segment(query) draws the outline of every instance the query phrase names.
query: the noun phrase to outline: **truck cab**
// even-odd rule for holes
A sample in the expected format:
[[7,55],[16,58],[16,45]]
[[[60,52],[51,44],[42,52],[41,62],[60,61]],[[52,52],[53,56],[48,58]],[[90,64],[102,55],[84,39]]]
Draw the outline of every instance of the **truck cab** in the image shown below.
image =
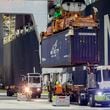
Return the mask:
[[32,97],[35,98],[36,98],[37,95],[39,99],[41,97],[42,89],[42,78],[40,74],[38,73],[28,73],[27,76],[27,82],[28,80],[27,84],[28,82],[28,87],[31,89],[32,93]]
[[95,79],[96,83],[96,87],[94,88],[89,88],[88,91],[89,100],[87,101],[89,101],[89,105],[91,106],[95,106],[95,104],[100,104],[106,106],[104,105],[109,105],[110,103],[110,66],[99,66],[97,67],[96,68],[95,77],[96,81]]
[[100,89],[110,89],[110,66],[100,66],[98,67],[97,68],[96,77],[97,83]]
[[[75,68],[75,72],[74,70],[72,81],[73,79],[73,88],[74,86],[73,90],[77,93],[72,93],[73,97],[71,98],[73,102],[75,98],[75,101],[80,105],[88,105],[92,107],[97,105],[98,104],[102,104],[100,105],[106,106],[110,104],[110,65],[108,66],[102,65],[104,66],[91,65],[93,66],[88,67],[88,66],[84,68]],[[77,89],[74,88],[77,87]]]
[[7,96],[13,96],[15,92],[16,93],[22,93],[26,92],[26,93],[31,91],[32,93],[32,98],[36,98],[38,96],[39,99],[41,97],[42,89],[42,78],[41,74],[37,73],[27,73],[26,77],[25,75],[21,75],[21,78],[19,79],[21,79],[19,84],[12,88],[11,85],[7,90]]

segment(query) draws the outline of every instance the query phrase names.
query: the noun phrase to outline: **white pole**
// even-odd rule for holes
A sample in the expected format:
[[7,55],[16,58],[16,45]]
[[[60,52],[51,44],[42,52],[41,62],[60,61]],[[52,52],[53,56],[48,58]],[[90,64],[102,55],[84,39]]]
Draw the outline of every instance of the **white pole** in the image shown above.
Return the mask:
[[104,64],[107,65],[108,65],[108,40],[109,42],[108,34],[110,37],[110,22],[108,14],[106,15],[104,15]]
[[33,71],[35,74],[35,67],[33,67]]

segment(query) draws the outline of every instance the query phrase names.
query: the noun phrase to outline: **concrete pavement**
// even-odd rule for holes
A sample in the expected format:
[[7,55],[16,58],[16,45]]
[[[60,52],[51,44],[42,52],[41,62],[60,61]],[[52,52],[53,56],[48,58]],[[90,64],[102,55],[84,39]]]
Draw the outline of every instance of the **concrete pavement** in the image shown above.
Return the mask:
[[2,93],[2,95],[0,92],[0,110],[110,110],[110,107],[105,107],[107,108],[103,107],[97,107],[93,108],[86,106],[71,105],[69,106],[52,106],[52,103],[49,103],[48,100],[43,98],[44,99],[32,99],[32,101],[18,101],[17,102],[16,97],[8,97],[7,98],[6,93]]

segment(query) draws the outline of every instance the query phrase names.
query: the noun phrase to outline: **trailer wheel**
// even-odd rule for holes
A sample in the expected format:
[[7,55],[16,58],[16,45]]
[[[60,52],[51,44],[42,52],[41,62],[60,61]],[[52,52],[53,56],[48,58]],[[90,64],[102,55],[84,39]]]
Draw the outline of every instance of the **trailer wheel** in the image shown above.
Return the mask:
[[89,98],[89,106],[91,107],[95,107],[95,104],[94,95],[90,95]]

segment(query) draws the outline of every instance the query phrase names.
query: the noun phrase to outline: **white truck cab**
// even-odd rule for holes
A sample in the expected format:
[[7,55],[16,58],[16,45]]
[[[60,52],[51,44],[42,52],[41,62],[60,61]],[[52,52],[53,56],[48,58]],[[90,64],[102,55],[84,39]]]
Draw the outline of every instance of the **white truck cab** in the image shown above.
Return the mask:
[[100,104],[105,106],[110,105],[110,66],[108,66],[102,65],[104,66],[99,66],[95,68],[96,70],[95,75],[96,79],[95,77],[96,81],[96,87],[91,89],[88,89],[89,92],[88,93],[89,98],[88,102],[89,100],[89,105],[93,107],[94,106],[97,104]]
[[32,97],[36,98],[34,97],[38,96],[39,99],[41,97],[42,89],[42,78],[41,74],[37,73],[28,73],[27,75],[28,87],[31,89],[32,93]]
[[96,75],[97,82],[99,86],[100,89],[110,89],[110,66],[99,66],[95,69],[97,70]]

